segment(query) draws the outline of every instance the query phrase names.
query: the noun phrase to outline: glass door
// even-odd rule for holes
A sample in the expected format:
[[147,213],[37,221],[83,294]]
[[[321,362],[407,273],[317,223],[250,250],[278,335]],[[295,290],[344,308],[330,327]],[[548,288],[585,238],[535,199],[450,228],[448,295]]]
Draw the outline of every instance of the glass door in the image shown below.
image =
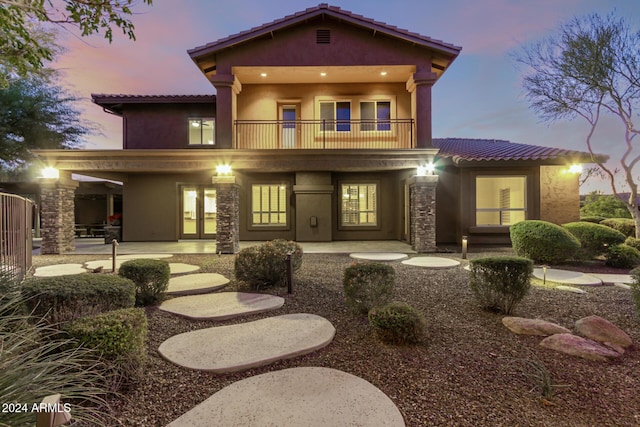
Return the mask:
[[186,185],[181,187],[180,196],[181,209],[180,228],[180,239],[211,239],[215,237],[217,222],[216,191],[215,188],[196,185]]
[[296,148],[299,143],[299,132],[300,130],[297,122],[299,115],[299,106],[294,104],[295,105],[281,105],[281,109],[280,113],[282,122],[281,127],[281,133],[280,137],[281,143],[281,148]]

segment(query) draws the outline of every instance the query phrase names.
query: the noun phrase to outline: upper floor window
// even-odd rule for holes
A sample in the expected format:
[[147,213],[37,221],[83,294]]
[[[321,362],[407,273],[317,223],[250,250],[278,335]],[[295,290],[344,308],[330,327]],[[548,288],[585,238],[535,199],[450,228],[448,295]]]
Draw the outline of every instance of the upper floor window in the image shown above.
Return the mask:
[[188,136],[188,141],[189,145],[215,145],[215,118],[188,118],[189,125]]
[[322,130],[327,131],[349,132],[351,129],[351,105],[350,101],[320,101],[320,119],[325,121]]
[[391,116],[391,101],[360,101],[360,114],[362,122],[361,127],[361,131],[391,131],[391,126],[390,122]]
[[526,219],[527,208],[526,207],[526,176],[478,176],[476,179],[476,226],[506,226],[511,225]]

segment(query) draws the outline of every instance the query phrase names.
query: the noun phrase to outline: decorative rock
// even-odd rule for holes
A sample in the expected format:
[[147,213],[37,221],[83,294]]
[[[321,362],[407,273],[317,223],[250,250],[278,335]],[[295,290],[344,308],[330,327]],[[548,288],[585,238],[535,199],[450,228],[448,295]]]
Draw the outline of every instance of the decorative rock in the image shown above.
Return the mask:
[[[310,353],[326,346],[331,342],[335,334],[335,329],[329,321],[317,315],[303,313],[277,316],[240,324],[202,329],[173,336],[162,343],[158,350],[162,356],[171,362],[187,368],[218,373],[234,372],[268,364],[276,361]],[[210,425],[239,425],[237,424],[215,423]]]
[[167,294],[172,295],[192,295],[208,293],[221,289],[229,283],[229,279],[217,273],[201,273],[197,274],[192,274],[171,278],[168,285]]
[[200,270],[200,266],[187,264],[183,263],[169,263],[170,270],[170,274],[178,274],[194,272]]
[[402,261],[402,264],[415,266],[433,269],[443,269],[456,267],[460,265],[460,262],[456,260],[448,258],[431,256],[423,256],[419,257],[414,257],[407,260]]
[[196,320],[224,320],[245,315],[261,313],[266,311],[278,309],[284,304],[284,299],[276,296],[265,294],[226,292],[213,294],[184,296],[163,301],[158,309]]
[[556,334],[543,339],[540,344],[542,347],[590,360],[603,361],[620,357],[621,354],[595,342],[572,334]]
[[582,335],[592,340],[611,345],[615,348],[617,346],[624,348],[631,346],[633,342],[631,338],[623,331],[604,318],[593,315],[578,320],[575,324],[576,330]]
[[408,258],[407,254],[397,253],[368,253],[353,253],[349,256],[354,259],[359,259],[371,261],[397,261],[402,260]]
[[557,324],[539,319],[531,319],[516,317],[503,317],[502,322],[508,329],[517,334],[547,336],[556,334],[571,333],[570,330]]
[[317,367],[299,367],[272,372],[250,377],[227,386],[174,421],[167,427],[250,426],[264,426],[297,427],[302,426],[325,427],[344,426],[397,427],[406,426],[401,413],[392,401],[377,388],[365,380],[350,374],[333,369]]
[[80,264],[56,264],[37,268],[34,274],[35,277],[49,277],[80,274],[88,271]]
[[565,291],[580,294],[584,294],[587,292],[583,290],[582,289],[569,286],[560,285],[555,288],[555,289],[563,291]]

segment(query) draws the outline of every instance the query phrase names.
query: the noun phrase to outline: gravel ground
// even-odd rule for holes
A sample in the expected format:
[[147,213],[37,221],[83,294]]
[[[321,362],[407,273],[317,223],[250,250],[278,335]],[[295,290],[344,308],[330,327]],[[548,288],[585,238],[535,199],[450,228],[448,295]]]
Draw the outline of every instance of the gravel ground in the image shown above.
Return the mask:
[[[345,306],[341,283],[342,271],[353,261],[345,254],[307,254],[297,275],[294,293],[288,296],[285,289],[269,290],[286,298],[285,306],[277,311],[226,322],[189,321],[153,308],[146,309],[149,321],[148,362],[145,378],[127,390],[122,398],[112,400],[110,412],[117,417],[119,426],[164,426],[219,390],[235,381],[270,371],[303,366],[319,366],[337,369],[359,376],[382,390],[400,409],[408,426],[640,426],[640,352],[637,345],[614,362],[595,362],[567,356],[539,347],[540,337],[520,336],[511,333],[501,324],[501,316],[483,311],[476,306],[468,286],[468,274],[462,267],[445,270],[429,270],[393,263],[396,273],[395,299],[409,303],[423,312],[427,320],[429,336],[423,344],[409,347],[386,345],[376,339],[366,318],[351,314]],[[311,354],[239,373],[219,375],[183,369],[162,359],[157,352],[159,345],[172,335],[201,328],[252,321],[269,316],[306,311],[327,318],[336,328],[336,337],[329,346]],[[517,308],[515,315],[549,320],[571,329],[576,319],[594,314],[606,318],[627,332],[636,343],[640,342],[640,317],[635,313],[629,290],[609,286],[587,289],[587,294],[580,295],[535,287]],[[170,262],[184,262],[201,265],[204,272],[216,272],[233,279],[233,256],[180,255],[172,257]],[[535,372],[526,368],[523,359],[541,361],[559,386],[551,399],[543,399],[530,376]],[[105,258],[97,256],[35,256],[35,266]],[[233,280],[225,290],[247,290]]]

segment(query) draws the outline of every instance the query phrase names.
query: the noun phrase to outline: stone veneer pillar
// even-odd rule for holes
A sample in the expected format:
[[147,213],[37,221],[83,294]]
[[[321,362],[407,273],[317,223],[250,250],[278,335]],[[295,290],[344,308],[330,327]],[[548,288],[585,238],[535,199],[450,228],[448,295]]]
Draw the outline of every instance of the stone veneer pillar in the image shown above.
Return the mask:
[[41,254],[61,254],[75,250],[74,237],[75,239],[75,225],[74,202],[75,190],[79,185],[78,181],[74,181],[69,177],[62,177],[59,179],[43,179],[40,186],[41,235],[42,239],[41,248]]
[[418,253],[431,252],[436,252],[436,188],[438,180],[438,175],[430,175],[428,176],[416,176],[409,179],[408,183],[410,191],[410,241],[413,249]]
[[234,176],[216,176],[212,181],[215,186],[216,190],[217,222],[216,239],[216,253],[233,254],[239,252],[239,185],[237,184]]

